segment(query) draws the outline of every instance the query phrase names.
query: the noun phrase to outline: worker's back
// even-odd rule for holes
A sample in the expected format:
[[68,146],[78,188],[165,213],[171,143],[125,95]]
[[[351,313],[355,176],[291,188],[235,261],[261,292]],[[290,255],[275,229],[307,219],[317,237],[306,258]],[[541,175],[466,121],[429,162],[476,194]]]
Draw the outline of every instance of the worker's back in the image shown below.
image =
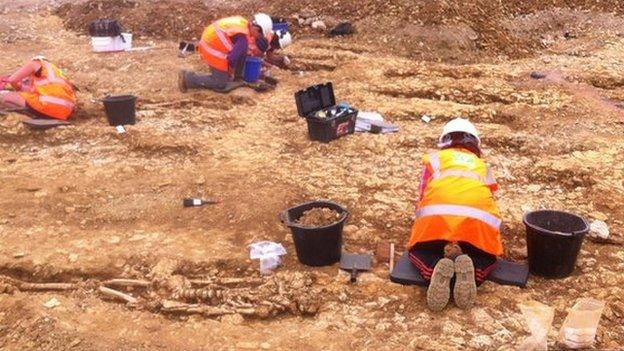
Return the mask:
[[424,192],[417,209],[417,219],[414,224],[409,244],[409,248],[417,243],[437,240],[458,241],[466,241],[487,252],[497,255],[502,254],[502,246],[500,242],[499,228],[501,223],[500,214],[493,197],[492,191],[496,189],[496,184],[486,165],[477,155],[463,149],[450,148],[425,156],[423,160],[429,177]]

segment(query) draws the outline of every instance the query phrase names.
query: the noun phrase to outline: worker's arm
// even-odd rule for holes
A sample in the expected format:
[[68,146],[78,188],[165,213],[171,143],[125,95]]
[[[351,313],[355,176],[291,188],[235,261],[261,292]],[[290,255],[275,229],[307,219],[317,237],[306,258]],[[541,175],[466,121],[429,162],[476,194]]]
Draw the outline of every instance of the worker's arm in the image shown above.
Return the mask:
[[12,85],[15,90],[18,91],[22,90],[22,81],[27,78],[32,74],[40,70],[41,68],[41,63],[35,60],[28,63],[22,67],[12,75],[8,79],[8,83]]
[[238,34],[232,37],[233,47],[227,56],[228,65],[229,65],[231,74],[234,74],[237,68],[241,67],[245,59],[248,48],[248,44],[247,37],[243,34]]

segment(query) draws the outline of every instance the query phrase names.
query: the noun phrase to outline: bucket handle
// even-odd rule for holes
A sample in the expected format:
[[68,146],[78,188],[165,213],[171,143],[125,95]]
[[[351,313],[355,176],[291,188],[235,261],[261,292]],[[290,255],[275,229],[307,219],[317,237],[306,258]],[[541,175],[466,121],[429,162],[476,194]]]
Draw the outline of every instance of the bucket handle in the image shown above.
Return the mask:
[[284,210],[286,211],[281,212],[278,217],[281,222],[282,223],[288,226],[289,224],[287,213],[288,210]]

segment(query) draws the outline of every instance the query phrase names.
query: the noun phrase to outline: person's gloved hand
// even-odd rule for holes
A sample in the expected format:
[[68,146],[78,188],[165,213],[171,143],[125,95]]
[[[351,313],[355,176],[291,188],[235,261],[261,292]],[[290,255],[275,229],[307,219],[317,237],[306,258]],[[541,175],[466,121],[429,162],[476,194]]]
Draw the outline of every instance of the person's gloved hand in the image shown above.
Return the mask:
[[289,66],[291,63],[291,59],[290,61],[289,57],[284,55],[283,60],[284,67],[285,66]]
[[262,81],[256,81],[258,82],[250,83],[246,83],[247,86],[253,89],[258,92],[264,92],[275,89],[275,86]]
[[0,90],[14,90],[14,86],[10,83],[10,76],[0,76]]
[[264,79],[265,82],[271,85],[276,85],[278,84],[278,80],[276,78],[269,76],[265,76]]

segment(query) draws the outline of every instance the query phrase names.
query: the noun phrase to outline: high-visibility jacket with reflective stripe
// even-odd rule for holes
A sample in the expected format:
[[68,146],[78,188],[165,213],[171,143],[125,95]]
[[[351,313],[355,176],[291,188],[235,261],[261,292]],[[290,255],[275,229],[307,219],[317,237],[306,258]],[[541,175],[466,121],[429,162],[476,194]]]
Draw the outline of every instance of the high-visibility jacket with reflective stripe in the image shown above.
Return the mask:
[[227,55],[233,48],[232,37],[238,34],[242,34],[246,35],[249,43],[253,43],[249,30],[249,22],[244,17],[238,16],[234,16],[218,20],[205,28],[199,43],[199,53],[203,60],[209,65],[215,69],[225,72],[229,72],[229,64],[227,60]]
[[33,92],[20,92],[28,105],[38,112],[50,117],[63,120],[67,120],[75,109],[76,100],[73,88],[71,84],[66,78],[61,70],[53,64],[45,60],[37,60],[41,65],[40,75],[32,74],[30,78],[33,88]]
[[500,236],[501,215],[494,200],[492,192],[496,190],[497,186],[491,172],[484,162],[476,155],[464,149],[450,148],[424,156],[423,162],[428,174],[430,174],[424,193],[417,206],[416,217],[408,246],[410,248],[418,243],[439,240],[467,242],[484,251],[494,255],[501,255],[503,251]]

